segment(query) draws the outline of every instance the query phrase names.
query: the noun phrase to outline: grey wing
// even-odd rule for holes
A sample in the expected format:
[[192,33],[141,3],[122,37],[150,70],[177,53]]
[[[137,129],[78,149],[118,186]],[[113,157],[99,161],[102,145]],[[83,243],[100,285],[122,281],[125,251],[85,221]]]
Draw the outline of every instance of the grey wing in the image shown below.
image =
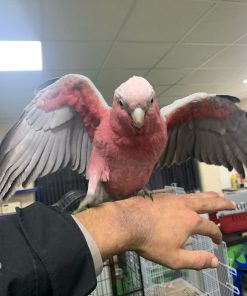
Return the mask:
[[40,108],[36,107],[33,100],[25,109],[20,119],[11,129],[6,135],[0,146],[0,200],[7,200],[15,191],[17,186],[23,185],[24,186],[28,183],[34,181],[39,177],[52,173],[67,166],[82,173],[85,173],[88,159],[91,149],[91,143],[88,134],[83,125],[80,115],[71,107],[66,105],[52,111],[47,112]]
[[229,96],[221,96],[204,94],[200,94],[200,96],[196,95],[191,99],[186,98],[181,102],[176,102],[175,106],[170,106],[166,109],[160,110],[167,122],[168,138],[167,145],[161,157],[160,162],[161,167],[170,166],[175,163],[179,164],[190,158],[194,158],[208,164],[222,165],[231,170],[235,168],[239,173],[244,175],[244,170],[243,166],[247,166],[247,113],[236,106],[237,98]]

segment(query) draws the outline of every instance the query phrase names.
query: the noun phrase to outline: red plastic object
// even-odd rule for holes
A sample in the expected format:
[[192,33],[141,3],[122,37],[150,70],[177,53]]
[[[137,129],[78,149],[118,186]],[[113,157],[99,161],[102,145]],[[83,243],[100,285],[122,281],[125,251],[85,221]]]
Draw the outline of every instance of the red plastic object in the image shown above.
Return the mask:
[[211,214],[209,215],[213,217],[210,217],[210,219],[217,223],[220,223],[220,228],[223,233],[229,233],[236,232],[247,231],[247,212],[239,212],[241,213],[236,213],[223,216],[219,217],[215,219],[215,215]]

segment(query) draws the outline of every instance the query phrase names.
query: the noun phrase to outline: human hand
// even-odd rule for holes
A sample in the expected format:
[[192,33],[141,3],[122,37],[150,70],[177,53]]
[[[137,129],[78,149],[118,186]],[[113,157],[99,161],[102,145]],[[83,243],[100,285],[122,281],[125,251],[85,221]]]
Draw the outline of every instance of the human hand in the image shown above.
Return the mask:
[[148,259],[171,268],[176,269],[186,268],[199,269],[218,266],[218,259],[210,252],[200,250],[194,251],[188,251],[183,248],[186,241],[190,235],[197,234],[205,235],[211,237],[215,243],[220,243],[222,239],[222,235],[217,225],[207,219],[201,217],[199,214],[213,212],[226,209],[234,209],[235,205],[230,201],[223,198],[221,194],[210,192],[174,196],[174,195],[165,194],[155,195],[153,201],[148,198],[133,197],[128,199],[114,202],[105,203],[97,207],[81,213],[77,214],[77,217],[93,236],[99,248],[104,260],[115,254],[128,250],[134,250],[140,255]]
[[[136,204],[133,207],[132,211],[137,211],[130,216],[135,218],[135,222],[130,221],[136,227],[129,227],[134,231],[132,235],[136,237],[132,240],[133,248],[142,256],[150,260],[170,267],[174,269],[189,268],[198,269],[218,266],[218,259],[210,252],[200,250],[196,251],[185,250],[183,247],[189,236],[195,234],[210,236],[215,243],[220,243],[222,240],[222,235],[217,225],[209,220],[201,217],[199,214],[214,212],[224,209],[234,209],[235,205],[232,202],[225,199],[219,194],[210,192],[212,193],[201,193],[185,195],[171,196],[154,196],[154,200],[153,204],[148,198],[145,202],[135,199]],[[135,232],[135,228],[140,230]]]

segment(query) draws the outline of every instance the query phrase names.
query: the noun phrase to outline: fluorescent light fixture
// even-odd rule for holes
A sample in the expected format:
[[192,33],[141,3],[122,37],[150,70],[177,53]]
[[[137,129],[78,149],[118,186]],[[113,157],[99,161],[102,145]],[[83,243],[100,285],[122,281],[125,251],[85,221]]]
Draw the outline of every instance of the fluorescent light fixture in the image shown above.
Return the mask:
[[0,71],[42,71],[42,56],[41,41],[0,41]]
[[247,79],[246,79],[242,81],[244,84],[247,84]]

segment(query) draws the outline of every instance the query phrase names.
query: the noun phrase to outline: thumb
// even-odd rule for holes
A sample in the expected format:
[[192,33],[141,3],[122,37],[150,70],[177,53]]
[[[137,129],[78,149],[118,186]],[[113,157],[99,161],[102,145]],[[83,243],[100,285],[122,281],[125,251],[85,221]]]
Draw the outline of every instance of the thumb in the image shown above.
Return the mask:
[[177,270],[177,264],[178,266],[179,264],[178,269],[185,268],[193,269],[214,268],[218,266],[219,262],[216,256],[213,254],[209,252],[201,250],[197,251],[181,250],[178,253],[177,263],[175,263],[176,267],[175,267]]

